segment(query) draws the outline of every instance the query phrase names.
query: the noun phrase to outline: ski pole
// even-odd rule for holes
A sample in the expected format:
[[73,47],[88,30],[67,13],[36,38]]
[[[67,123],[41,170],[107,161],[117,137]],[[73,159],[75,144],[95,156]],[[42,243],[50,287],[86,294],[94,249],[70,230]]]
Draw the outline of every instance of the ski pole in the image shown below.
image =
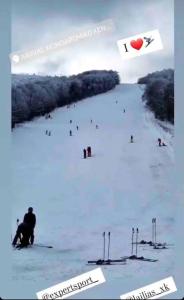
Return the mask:
[[155,220],[155,246],[156,244],[156,239],[157,241],[156,234],[157,236],[156,227],[156,217]]
[[103,260],[105,260],[105,232],[103,232],[103,239],[104,237],[103,246]]
[[136,234],[136,256],[137,258],[137,254],[138,244],[138,237],[139,229],[137,227]]
[[154,217],[152,220],[152,244],[154,244]]
[[135,233],[134,228],[132,228],[132,246],[131,255],[133,255],[134,241],[134,231]]
[[[19,223],[19,219],[17,219],[17,228],[18,230]],[[19,242],[21,242],[20,238],[19,237]]]
[[110,251],[110,231],[108,234],[108,259],[109,261]]

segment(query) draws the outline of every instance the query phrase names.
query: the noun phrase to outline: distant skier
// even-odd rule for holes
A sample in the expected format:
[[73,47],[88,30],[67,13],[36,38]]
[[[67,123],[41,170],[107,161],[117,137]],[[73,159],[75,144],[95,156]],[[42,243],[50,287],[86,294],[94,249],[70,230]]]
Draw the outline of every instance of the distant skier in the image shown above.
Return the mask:
[[48,136],[51,136],[51,131],[49,131],[48,134]]
[[133,143],[134,142],[133,135],[131,135],[131,137],[130,142]]
[[158,138],[159,147],[163,146],[162,145],[162,143],[161,138]]
[[124,108],[124,112],[125,114],[125,110]]
[[72,130],[70,130],[69,134],[70,132],[70,136],[72,136]]
[[98,127],[100,126],[96,125],[96,129],[100,128]]
[[92,153],[91,155],[91,147],[89,145],[87,148],[87,153],[88,157],[91,157]]
[[72,120],[70,120],[70,125],[72,122]]
[[87,155],[86,157],[87,152],[86,154],[86,149],[83,149],[83,158],[86,159]]
[[79,128],[80,127],[76,126],[76,129],[79,130]]
[[116,101],[116,105],[118,103],[117,99]]
[[91,120],[91,124],[93,122],[92,118]]
[[47,136],[48,134],[48,130],[47,129],[45,133],[46,133]]
[[34,242],[34,230],[36,223],[36,216],[33,212],[33,208],[31,207],[28,208],[28,213],[25,214],[23,222],[24,223],[28,225],[30,229],[30,240],[31,246]]

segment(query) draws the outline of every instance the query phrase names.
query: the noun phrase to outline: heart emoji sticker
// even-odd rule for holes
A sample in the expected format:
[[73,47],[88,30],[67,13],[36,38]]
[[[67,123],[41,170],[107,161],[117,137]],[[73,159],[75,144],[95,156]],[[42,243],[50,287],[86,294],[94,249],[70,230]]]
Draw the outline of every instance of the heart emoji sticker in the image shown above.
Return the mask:
[[140,38],[136,39],[138,40],[132,40],[130,43],[131,47],[137,50],[140,50],[143,44],[143,40]]

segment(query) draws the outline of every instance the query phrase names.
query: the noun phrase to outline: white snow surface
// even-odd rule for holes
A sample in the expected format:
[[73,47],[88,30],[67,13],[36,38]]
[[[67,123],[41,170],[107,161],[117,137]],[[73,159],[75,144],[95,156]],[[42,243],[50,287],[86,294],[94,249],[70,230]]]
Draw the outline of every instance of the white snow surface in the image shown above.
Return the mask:
[[[33,207],[37,217],[37,223],[35,231],[35,242],[53,246],[53,249],[34,247],[28,249],[12,250],[13,260],[13,280],[19,282],[30,281],[38,285],[38,291],[49,287],[93,269],[97,267],[87,265],[87,260],[102,258],[102,232],[111,232],[111,258],[117,258],[131,254],[131,233],[132,227],[139,227],[140,232],[139,239],[151,240],[151,225],[152,218],[156,217],[158,225],[158,241],[163,242],[174,243],[175,229],[175,210],[176,204],[172,194],[172,175],[174,163],[174,156],[172,144],[173,136],[170,132],[161,127],[144,106],[141,98],[143,91],[138,84],[122,84],[107,93],[88,98],[73,105],[68,110],[65,106],[52,112],[52,119],[39,118],[15,128],[12,133],[13,183],[12,236],[16,230],[16,218],[22,219],[29,206]],[[173,275],[174,265],[174,245],[166,250],[154,250],[148,246],[138,247],[138,255],[159,260],[157,263],[128,261],[126,265],[101,266],[106,279],[106,283],[78,294],[74,298],[94,298],[98,299],[117,298],[122,294]],[[92,158],[83,159],[83,147],[92,146]],[[168,147],[158,147],[157,140],[160,136]],[[50,137],[44,133],[48,129],[53,133]],[[130,135],[134,135],[134,143],[130,143]],[[68,136],[71,128],[73,136]],[[100,129],[94,128],[97,123]],[[79,130],[75,130],[78,124]],[[73,124],[69,123],[72,118]]]

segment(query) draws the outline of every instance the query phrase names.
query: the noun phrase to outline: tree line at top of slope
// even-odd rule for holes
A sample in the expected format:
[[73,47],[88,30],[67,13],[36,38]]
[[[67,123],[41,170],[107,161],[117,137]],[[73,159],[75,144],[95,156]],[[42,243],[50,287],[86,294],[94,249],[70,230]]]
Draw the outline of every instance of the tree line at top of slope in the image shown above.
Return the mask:
[[15,127],[15,124],[31,120],[35,117],[44,115],[50,112],[56,108],[71,104],[82,99],[102,93],[112,89],[119,83],[119,76],[116,71],[96,70],[88,71],[68,77],[64,76],[45,76],[21,74],[12,74],[12,127]]
[[143,99],[146,103],[146,104],[154,113],[156,118],[161,120],[164,121],[168,121],[172,123],[174,123],[174,70],[170,69],[166,69],[166,70],[159,71],[151,73],[146,76],[139,79],[138,82],[140,84],[145,84],[145,90],[143,95]]

